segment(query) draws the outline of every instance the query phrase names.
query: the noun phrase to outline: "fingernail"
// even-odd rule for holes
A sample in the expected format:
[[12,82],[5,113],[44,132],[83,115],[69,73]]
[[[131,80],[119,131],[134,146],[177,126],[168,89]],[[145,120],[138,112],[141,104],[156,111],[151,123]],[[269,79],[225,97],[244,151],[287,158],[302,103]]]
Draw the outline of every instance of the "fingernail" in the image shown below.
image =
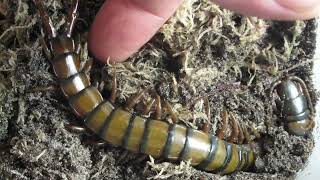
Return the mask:
[[306,12],[308,10],[312,10],[318,7],[319,7],[320,3],[319,0],[275,0],[275,2],[279,4],[281,6],[287,9],[297,12]]

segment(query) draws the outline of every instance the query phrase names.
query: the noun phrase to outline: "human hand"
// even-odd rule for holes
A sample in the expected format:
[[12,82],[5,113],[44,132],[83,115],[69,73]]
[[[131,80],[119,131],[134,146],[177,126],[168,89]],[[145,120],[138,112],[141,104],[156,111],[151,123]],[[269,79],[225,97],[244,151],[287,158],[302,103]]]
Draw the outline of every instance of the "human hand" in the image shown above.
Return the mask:
[[[108,56],[112,62],[120,62],[125,61],[128,57],[134,53],[148,41],[167,20],[174,12],[183,1],[184,0],[108,0],[100,10],[96,17],[89,34],[89,48],[95,57],[102,62],[106,63]],[[233,10],[242,14],[261,17],[261,18],[272,19],[285,20],[306,19],[314,17],[319,14],[320,6],[320,0],[270,0],[266,1],[262,0],[211,0],[223,7]]]

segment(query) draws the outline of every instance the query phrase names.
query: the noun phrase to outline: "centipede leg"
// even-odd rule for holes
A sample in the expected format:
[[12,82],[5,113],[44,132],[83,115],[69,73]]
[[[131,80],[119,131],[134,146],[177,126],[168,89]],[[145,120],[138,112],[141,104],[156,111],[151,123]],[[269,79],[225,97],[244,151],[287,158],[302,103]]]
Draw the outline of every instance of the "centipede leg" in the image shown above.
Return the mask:
[[251,128],[252,132],[256,139],[260,139],[261,137],[260,133],[258,132],[256,128],[251,126]]
[[117,161],[119,165],[121,165],[125,163],[125,160],[128,155],[130,152],[126,150],[124,150],[119,157],[118,159],[117,157]]
[[146,160],[147,158],[148,160],[149,155],[143,154],[141,156],[137,158],[134,162],[137,164],[139,164]]
[[42,25],[43,23],[44,29],[46,34],[49,39],[52,38],[56,37],[56,30],[53,25],[52,21],[49,16],[47,12],[44,7],[43,2],[42,0],[33,0],[34,4],[37,6],[40,16],[42,20]]
[[205,112],[207,116],[207,122],[204,123],[202,129],[203,132],[208,133],[209,133],[211,126],[210,128],[211,116],[210,107],[208,98],[207,96],[203,98],[204,102]]
[[77,18],[77,12],[79,1],[80,0],[73,0],[72,5],[72,6],[69,11],[67,18],[67,21],[65,27],[65,32],[68,37],[71,37],[72,32],[76,18]]
[[74,36],[75,42],[75,52],[79,55],[81,55],[81,37],[79,33],[76,33],[75,38]]
[[130,98],[129,99],[126,104],[125,107],[125,109],[130,110],[138,103],[143,96],[146,90],[145,89],[137,93]]
[[216,134],[219,139],[224,139],[224,135],[225,137],[228,121],[228,115],[227,111],[224,110],[222,113],[222,120],[220,126],[220,128],[218,129]]
[[85,140],[84,139],[84,144],[96,146],[101,147],[99,146],[103,146],[107,144],[105,141],[100,139],[94,138],[90,137],[92,138],[89,138]]
[[162,108],[161,99],[159,95],[157,93],[156,95],[156,104],[155,119],[159,120],[160,118],[161,120]]
[[248,143],[248,144],[252,146],[253,143],[249,134],[248,130],[246,126],[242,126],[245,138]]
[[242,128],[239,123],[238,124],[237,122],[239,131],[238,142],[236,143],[241,144],[243,144],[245,138],[244,133],[242,129]]
[[165,103],[165,107],[167,111],[170,115],[171,119],[172,119],[173,123],[177,123],[178,122],[178,118],[176,113],[174,111],[170,103],[166,100],[163,102]]
[[[74,133],[79,134],[83,134],[88,133],[88,131],[84,126],[73,124],[66,124],[65,127],[68,131]],[[100,139],[94,138],[91,136],[88,138],[86,138],[83,142],[85,143],[83,144],[98,146],[102,146],[106,144],[106,142]]]
[[232,131],[230,132],[232,132],[230,136],[229,136],[227,141],[236,143],[238,141],[239,133],[239,127],[238,123],[233,114],[234,113],[230,113],[232,128],[231,126]]
[[117,91],[117,84],[116,71],[114,67],[113,66],[113,71],[112,84],[112,88],[110,98],[110,102],[115,103]]
[[70,132],[79,134],[86,133],[87,131],[87,130],[84,126],[73,124],[69,123],[71,124],[65,124],[65,128]]
[[82,69],[82,71],[86,73],[88,75],[92,67],[93,62],[92,58],[90,58],[86,60]]
[[154,99],[152,99],[149,101],[148,102],[144,109],[142,113],[143,116],[147,116],[148,117],[150,113],[151,109],[153,106],[156,100]]
[[43,92],[54,91],[58,89],[59,88],[55,85],[47,85],[45,86],[41,86],[35,87],[29,90],[26,91],[29,93],[39,92]]
[[52,57],[52,56],[51,52],[46,43],[43,37],[40,37],[40,43],[45,54],[48,59],[51,59]]

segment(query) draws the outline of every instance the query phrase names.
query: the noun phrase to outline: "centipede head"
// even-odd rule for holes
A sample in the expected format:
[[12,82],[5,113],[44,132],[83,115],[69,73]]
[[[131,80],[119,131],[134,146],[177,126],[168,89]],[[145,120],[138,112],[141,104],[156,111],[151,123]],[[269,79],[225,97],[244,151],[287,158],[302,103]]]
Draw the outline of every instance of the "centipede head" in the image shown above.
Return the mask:
[[33,1],[37,7],[40,15],[43,26],[44,31],[47,39],[47,45],[51,51],[51,52],[54,56],[69,52],[71,52],[75,51],[75,45],[74,41],[71,37],[72,31],[74,27],[75,21],[77,17],[77,12],[79,1],[80,0],[73,0],[68,12],[66,24],[65,22],[64,27],[62,34],[58,34],[56,29],[53,24],[51,19],[48,14],[44,6],[43,1],[39,0],[33,0]]

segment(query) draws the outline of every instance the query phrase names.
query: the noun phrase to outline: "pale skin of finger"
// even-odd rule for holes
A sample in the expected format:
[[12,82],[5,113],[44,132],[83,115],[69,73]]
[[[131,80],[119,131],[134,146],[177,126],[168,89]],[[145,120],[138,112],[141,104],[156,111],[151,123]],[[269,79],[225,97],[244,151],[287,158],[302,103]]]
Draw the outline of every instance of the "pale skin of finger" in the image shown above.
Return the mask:
[[239,13],[251,16],[256,16],[267,19],[284,20],[295,20],[300,19],[300,20],[313,18],[319,14],[320,8],[320,0],[267,0],[269,1],[263,0],[211,0],[215,3],[220,5],[225,8],[235,11]]
[[[108,58],[114,62],[123,62],[145,44],[167,20],[181,4],[183,0],[108,0],[102,7],[96,17],[89,34],[89,49],[96,59],[106,63]],[[292,20],[297,19],[308,19],[316,16],[319,12],[320,0],[260,0],[211,0],[224,7],[246,15],[250,15],[270,19]]]
[[89,48],[94,56],[99,60],[105,63],[108,57],[113,61],[120,62],[125,60],[147,42],[176,10],[183,0],[108,0],[103,6],[96,17],[89,34]]

